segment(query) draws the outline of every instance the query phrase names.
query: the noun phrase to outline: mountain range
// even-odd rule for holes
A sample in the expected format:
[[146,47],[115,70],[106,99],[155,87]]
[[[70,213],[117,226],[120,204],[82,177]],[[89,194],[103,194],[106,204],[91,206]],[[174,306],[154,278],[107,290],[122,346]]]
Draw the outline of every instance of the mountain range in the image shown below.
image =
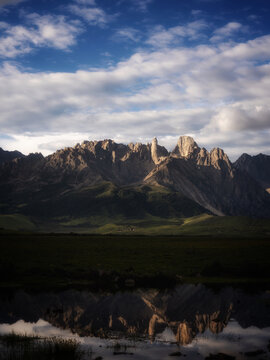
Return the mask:
[[22,223],[26,221],[42,228],[42,223],[52,227],[57,224],[66,229],[82,227],[89,230],[102,226],[105,233],[107,223],[122,225],[132,231],[134,230],[133,222],[141,222],[143,227],[154,220],[166,227],[169,223],[174,226],[183,225],[185,218],[202,217],[208,221],[215,216],[246,216],[254,218],[270,218],[270,156],[261,154],[254,156],[244,154],[233,164],[221,148],[214,148],[210,152],[198,146],[194,139],[188,136],[181,136],[173,150],[169,152],[154,138],[151,144],[131,143],[127,145],[116,143],[112,140],[94,141],[86,141],[73,147],[64,148],[46,157],[39,153],[26,156],[16,151],[12,152],[0,150],[0,212],[4,223],[15,220]]

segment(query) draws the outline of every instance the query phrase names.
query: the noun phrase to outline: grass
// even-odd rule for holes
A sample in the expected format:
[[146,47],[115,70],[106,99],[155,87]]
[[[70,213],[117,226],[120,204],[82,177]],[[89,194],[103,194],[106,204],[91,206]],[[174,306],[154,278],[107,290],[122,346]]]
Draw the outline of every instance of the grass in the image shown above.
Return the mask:
[[0,341],[1,347],[0,356],[0,360],[37,360],[35,359],[44,360],[79,360],[83,358],[84,352],[79,348],[79,344],[74,340],[58,338],[40,338],[35,336],[21,335],[12,333],[5,335],[0,335]]
[[97,185],[80,188],[67,187],[63,192],[63,184],[46,187],[39,192],[32,194],[23,193],[14,198],[10,198],[11,194],[7,192],[7,204],[0,204],[5,212],[5,215],[0,215],[0,228],[18,231],[27,231],[46,232],[50,231],[57,232],[69,232],[99,234],[146,235],[209,235],[214,234],[232,236],[270,236],[270,219],[252,219],[245,217],[232,217],[228,216],[220,217],[209,215],[206,210],[190,199],[166,187],[154,185],[143,185],[119,187],[109,182],[103,182]]
[[168,283],[168,279],[179,279],[186,282],[217,282],[222,283],[245,282],[261,282],[270,283],[270,239],[266,237],[257,237],[187,236],[139,236],[133,235],[125,236],[113,235],[109,236],[65,234],[33,234],[3,233],[0,237],[0,270],[1,274],[0,287],[14,287],[18,286],[41,287],[92,286],[96,284],[102,286],[116,286],[114,279],[118,277],[120,284],[131,278],[135,280],[136,285],[156,286]]
[[[157,225],[160,219],[171,224],[170,219],[202,214],[206,210],[193,201],[183,196],[179,193],[165,188],[161,186],[136,186],[118,187],[109,182],[104,182],[97,185],[81,188],[68,188],[64,191],[56,187],[47,187],[41,191],[33,194],[22,193],[12,198],[10,193],[7,193],[6,205],[1,212],[11,215],[0,215],[0,226],[6,229],[21,230],[35,230],[29,226],[36,224],[36,231],[45,231],[48,229],[53,229],[53,231],[62,231],[91,232],[99,233],[103,231],[102,226],[112,224],[113,226],[113,231],[122,231],[122,225],[128,226],[130,222],[137,224],[136,229],[137,232],[145,231],[145,226],[140,227],[141,220],[147,220],[152,219],[152,228]],[[7,216],[10,216],[13,221],[6,221]]]
[[133,235],[147,235],[151,236],[168,235],[195,235],[193,236],[205,235],[212,236],[212,234],[224,236],[245,236],[247,237],[270,236],[270,219],[259,219],[236,216],[232,217],[228,216],[219,217],[204,213],[190,217],[172,216],[167,218],[146,213],[141,217],[127,217],[117,212],[111,215],[98,213],[94,215],[72,216],[59,216],[49,219],[44,220],[36,218],[33,219],[20,214],[6,215],[0,215],[0,228],[13,230],[36,231],[45,232],[49,229],[53,232],[67,233],[71,232],[85,234],[99,234],[106,235],[110,234]]

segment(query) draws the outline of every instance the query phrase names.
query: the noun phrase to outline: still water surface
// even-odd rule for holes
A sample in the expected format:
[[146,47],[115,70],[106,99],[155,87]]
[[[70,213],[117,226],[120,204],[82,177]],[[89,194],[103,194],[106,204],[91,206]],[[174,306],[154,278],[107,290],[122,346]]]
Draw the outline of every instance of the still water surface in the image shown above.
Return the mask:
[[[92,349],[92,358],[101,356],[105,359],[171,359],[173,353],[180,352],[185,359],[204,359],[211,354],[222,353],[233,356],[237,359],[270,359],[270,292],[250,293],[228,287],[215,291],[202,285],[183,285],[171,290],[136,290],[128,292],[120,292],[115,294],[70,290],[58,293],[47,293],[31,294],[21,291],[11,294],[2,294],[0,300],[0,333],[8,333],[13,331],[17,333],[37,334],[43,336],[56,336],[68,338],[74,338],[81,343],[83,347]],[[125,354],[114,355],[117,346],[117,351]]]

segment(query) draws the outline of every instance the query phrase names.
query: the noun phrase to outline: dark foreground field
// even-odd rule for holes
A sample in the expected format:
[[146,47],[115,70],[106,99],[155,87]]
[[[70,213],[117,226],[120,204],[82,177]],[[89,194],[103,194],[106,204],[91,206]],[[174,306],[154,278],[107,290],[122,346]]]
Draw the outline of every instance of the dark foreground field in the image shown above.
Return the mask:
[[265,237],[241,237],[181,236],[114,236],[63,234],[36,234],[8,233],[2,232],[0,236],[0,287],[26,287],[35,289],[73,287],[106,287],[111,289],[126,286],[172,286],[177,282],[200,282],[218,284],[242,284],[251,283],[270,284],[270,239]]

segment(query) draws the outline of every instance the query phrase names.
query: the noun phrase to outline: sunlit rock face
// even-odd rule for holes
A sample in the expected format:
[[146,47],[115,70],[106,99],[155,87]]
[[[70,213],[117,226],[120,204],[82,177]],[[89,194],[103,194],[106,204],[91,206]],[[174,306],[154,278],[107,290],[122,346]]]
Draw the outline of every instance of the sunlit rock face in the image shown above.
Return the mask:
[[202,334],[207,330],[214,334],[222,332],[232,317],[244,327],[250,326],[267,327],[270,323],[270,316],[267,304],[269,300],[269,294],[249,295],[231,288],[226,288],[217,293],[201,285],[182,285],[172,291],[164,291],[152,290],[144,291],[140,290],[129,293],[108,294],[72,291],[66,291],[62,293],[52,294],[54,293],[30,295],[23,292],[18,292],[14,296],[0,297],[0,323],[13,323],[21,319],[30,322],[37,322],[40,317],[53,325],[62,329],[68,329],[82,336],[116,337],[127,336],[135,336],[153,339],[167,328],[171,329],[174,334],[176,342],[183,345],[190,344],[197,334]]
[[179,157],[187,159],[192,159],[197,165],[206,166],[211,166],[219,170],[223,170],[226,172],[231,172],[231,164],[229,159],[222,149],[218,148],[214,148],[209,152],[204,148],[200,148],[191,136],[181,136],[178,141],[177,145],[172,152],[173,157]]
[[[270,195],[264,190],[270,186],[270,170],[269,157],[260,155],[256,164],[257,171],[253,171],[254,166],[244,164],[250,163],[246,156],[232,165],[227,155],[219,148],[214,148],[209,152],[204,148],[200,148],[191,136],[181,136],[174,150],[170,153],[163,147],[158,144],[158,140],[154,138],[151,144],[131,143],[127,145],[116,143],[112,140],[108,139],[101,141],[86,141],[73,147],[65,148],[57,151],[53,154],[44,158],[41,154],[31,154],[26,157],[17,158],[0,166],[0,194],[6,207],[4,212],[11,213],[14,207],[18,211],[35,216],[37,207],[42,208],[45,203],[52,208],[56,208],[54,201],[60,201],[69,194],[70,198],[66,202],[71,203],[77,196],[78,189],[82,190],[106,182],[120,187],[145,185],[164,186],[191,200],[209,212],[218,215],[239,215],[261,217],[270,217]],[[32,202],[35,198],[35,204],[29,204],[28,208],[18,207],[18,204]],[[62,216],[61,212],[56,216]]]
[[179,138],[178,143],[176,147],[168,158],[153,169],[146,177],[144,181],[150,184],[160,184],[164,186],[171,187],[193,200],[215,215],[242,215],[270,217],[269,197],[257,183],[253,179],[237,169],[233,167],[228,157],[221,148],[214,148],[209,152],[204,148],[200,148],[191,137],[184,136]]
[[188,136],[181,136],[179,139],[175,148],[172,152],[173,155],[177,155],[181,157],[188,158],[195,157],[196,155],[199,151],[200,150],[197,144],[192,137]]
[[158,164],[165,159],[169,154],[167,150],[163,147],[158,145],[157,137],[152,140],[151,147],[151,153],[152,159],[155,164]]

